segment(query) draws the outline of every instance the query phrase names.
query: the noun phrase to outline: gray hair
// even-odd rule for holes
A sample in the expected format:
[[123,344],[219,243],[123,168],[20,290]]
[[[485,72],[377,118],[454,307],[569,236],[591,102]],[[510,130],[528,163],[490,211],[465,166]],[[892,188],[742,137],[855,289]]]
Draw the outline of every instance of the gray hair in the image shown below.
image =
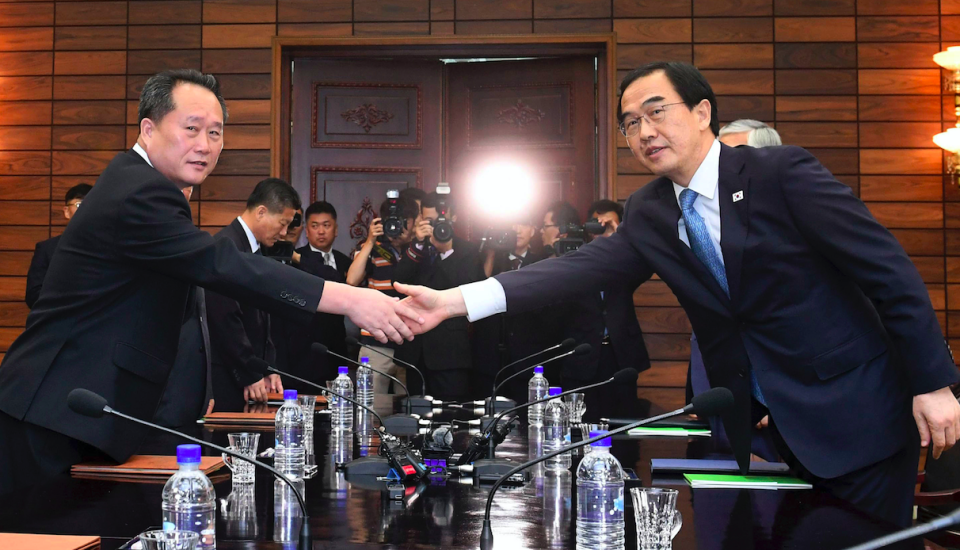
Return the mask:
[[758,147],[779,146],[783,144],[778,132],[766,124],[760,121],[752,119],[738,119],[726,125],[720,129],[719,136],[721,137],[729,134],[744,133],[749,132],[747,144],[752,147]]
[[225,124],[228,116],[225,101],[220,92],[219,83],[213,75],[201,73],[192,69],[166,70],[149,78],[141,91],[138,109],[138,123],[147,117],[157,123],[176,108],[172,98],[173,89],[180,83],[188,83],[197,85],[207,89],[215,95],[221,107]]

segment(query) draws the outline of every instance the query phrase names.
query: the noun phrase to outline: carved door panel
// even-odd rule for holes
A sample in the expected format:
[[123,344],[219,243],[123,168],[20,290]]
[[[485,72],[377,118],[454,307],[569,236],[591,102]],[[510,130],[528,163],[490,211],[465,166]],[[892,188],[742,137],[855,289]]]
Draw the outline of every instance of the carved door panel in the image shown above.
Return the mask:
[[339,233],[334,247],[346,253],[365,238],[367,225],[384,199],[386,190],[395,188],[420,187],[432,190],[441,177],[441,147],[442,65],[438,60],[338,60],[296,59],[292,78],[291,183],[298,191],[305,205],[317,200],[327,200],[338,209]]
[[[551,59],[452,64],[447,66],[447,112],[445,120],[445,175],[456,195],[470,195],[472,185],[482,185],[475,177],[487,165],[506,161],[524,166],[533,174],[535,216],[542,215],[542,208],[551,201],[562,199],[572,203],[582,215],[597,194],[595,61],[591,56]],[[482,216],[478,211],[467,212],[474,223],[470,230],[473,237],[481,230]]]

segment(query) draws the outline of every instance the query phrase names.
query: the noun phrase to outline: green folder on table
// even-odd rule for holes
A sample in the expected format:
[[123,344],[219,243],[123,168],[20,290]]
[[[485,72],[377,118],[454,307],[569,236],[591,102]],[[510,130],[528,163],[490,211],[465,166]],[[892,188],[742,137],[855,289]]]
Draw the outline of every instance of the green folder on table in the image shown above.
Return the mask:
[[759,489],[812,489],[812,485],[800,479],[792,477],[768,476],[750,476],[706,474],[684,474],[685,478],[693,488],[736,488]]
[[628,431],[628,435],[635,436],[652,436],[675,437],[709,437],[711,434],[711,430],[707,428],[693,428],[671,427],[644,426],[632,429]]

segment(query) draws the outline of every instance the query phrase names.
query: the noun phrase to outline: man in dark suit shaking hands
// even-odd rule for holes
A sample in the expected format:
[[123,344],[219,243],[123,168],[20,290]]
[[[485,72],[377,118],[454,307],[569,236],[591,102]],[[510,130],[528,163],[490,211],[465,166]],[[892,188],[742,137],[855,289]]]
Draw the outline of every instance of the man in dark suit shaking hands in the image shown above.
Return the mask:
[[123,420],[86,418],[68,409],[67,394],[76,387],[100,393],[116,409],[141,418],[152,418],[176,355],[178,339],[191,284],[243,300],[266,311],[306,321],[317,311],[345,314],[383,342],[412,337],[400,314],[419,320],[418,314],[379,292],[324,281],[270,259],[240,252],[231,240],[214,238],[194,225],[188,203],[180,188],[201,184],[216,165],[225,140],[226,108],[215,77],[188,70],[162,72],[145,82],[139,105],[140,134],[134,149],[118,154],[102,174],[64,233],[24,332],[10,347],[0,367],[0,494],[61,471],[85,458],[105,455],[122,462],[135,452],[146,431]]
[[920,443],[934,446],[934,456],[955,443],[960,429],[960,405],[947,387],[959,380],[922,280],[897,240],[875,220],[861,201],[805,150],[797,147],[729,148],[716,141],[719,128],[715,95],[702,74],[690,64],[659,62],[629,72],[621,86],[620,127],[634,155],[659,178],[634,193],[626,203],[624,218],[615,235],[594,241],[572,254],[474,284],[441,292],[399,285],[426,319],[417,331],[455,314],[475,319],[501,311],[520,311],[616,283],[636,286],[656,272],[670,287],[686,311],[699,340],[711,385],[729,387],[736,397],[733,422],[747,435],[752,422],[769,412],[781,455],[804,477],[826,491],[899,525],[909,525]]

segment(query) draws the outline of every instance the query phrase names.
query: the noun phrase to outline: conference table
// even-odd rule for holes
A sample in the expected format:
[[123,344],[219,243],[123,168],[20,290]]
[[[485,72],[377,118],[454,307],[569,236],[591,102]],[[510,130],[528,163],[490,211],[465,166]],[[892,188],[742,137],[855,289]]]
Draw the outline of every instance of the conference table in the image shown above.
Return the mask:
[[[719,550],[840,549],[892,532],[895,528],[817,490],[691,489],[681,477],[651,477],[650,459],[722,457],[724,451],[710,438],[623,437],[614,439],[612,451],[625,468],[633,468],[644,485],[679,489],[678,507],[684,522],[673,544],[675,550]],[[389,500],[383,482],[370,475],[347,478],[337,464],[378,450],[371,438],[331,436],[328,415],[318,415],[313,439],[317,473],[304,484],[315,549],[432,548],[477,548],[489,486],[456,477],[426,480],[407,488],[403,500]],[[136,483],[73,478],[67,473],[0,503],[0,532],[99,535],[104,550],[120,548],[143,530],[161,525],[161,483]],[[547,472],[542,468],[532,468],[532,479],[519,487],[501,487],[493,500],[492,523],[496,549],[575,548],[576,498],[575,467],[582,455],[577,454],[572,472]],[[261,469],[253,485],[232,487],[226,468],[212,475],[217,495],[217,548],[257,549],[296,548],[296,502],[282,489],[275,494],[274,479]],[[520,424],[497,450],[498,457],[524,462],[534,453],[540,429]],[[189,434],[226,446],[227,433],[246,430],[195,424],[184,428]],[[185,442],[164,434],[150,434],[140,454],[174,454],[176,444]],[[631,502],[625,513],[627,549],[637,548]],[[453,448],[462,452],[472,435],[466,430],[457,431]],[[472,414],[461,411],[438,414],[435,421],[475,418]],[[260,451],[273,445],[273,429],[261,427]],[[290,533],[291,542],[274,541],[276,534]],[[378,411],[389,414],[393,403],[377,404]],[[890,548],[924,548],[917,541]],[[663,411],[653,403],[651,414]]]

